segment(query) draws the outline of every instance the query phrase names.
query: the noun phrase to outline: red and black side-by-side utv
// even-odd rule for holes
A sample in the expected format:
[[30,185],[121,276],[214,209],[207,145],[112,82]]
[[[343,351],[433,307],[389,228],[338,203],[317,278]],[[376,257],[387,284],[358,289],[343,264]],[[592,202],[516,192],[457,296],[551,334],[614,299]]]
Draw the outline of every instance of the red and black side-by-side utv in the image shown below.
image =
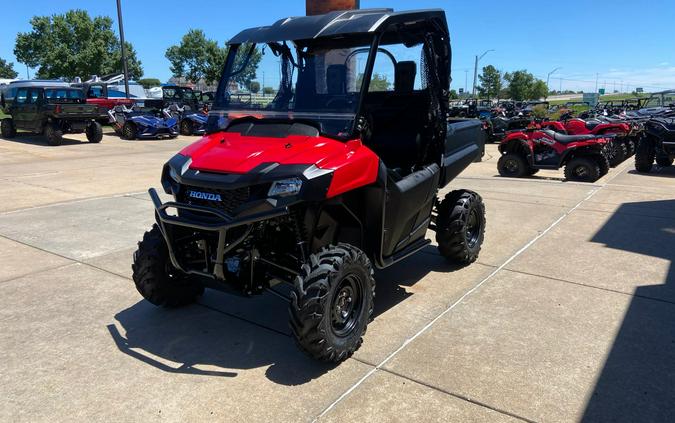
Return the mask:
[[501,142],[498,148],[501,154],[497,164],[500,175],[510,177],[519,177],[535,175],[540,169],[550,169],[555,170],[565,166],[565,177],[569,180],[588,182],[593,182],[608,173],[610,167],[606,148],[611,139],[592,135],[566,135],[547,129],[532,128],[522,131],[516,131],[508,134]]
[[[153,304],[174,306],[194,302],[206,287],[252,295],[285,283],[290,285],[290,327],[300,348],[316,359],[339,363],[358,349],[372,314],[375,291],[374,268],[385,268],[429,246],[427,230],[434,229],[440,253],[450,261],[463,265],[476,261],[484,238],[485,208],[480,195],[466,190],[451,191],[441,199],[437,194],[481,154],[484,135],[480,120],[447,120],[451,49],[445,14],[440,10],[396,12],[390,9],[370,9],[280,20],[271,26],[245,30],[231,40],[229,52],[207,125],[207,135],[172,158],[164,167],[161,183],[173,201],[163,203],[154,189],[150,190],[158,223],[144,236],[134,256],[133,277],[138,291]],[[255,75],[257,68],[250,59],[255,51],[278,57],[283,74],[276,95],[262,103],[236,91],[243,75]],[[382,82],[381,75],[390,75],[394,82]]]

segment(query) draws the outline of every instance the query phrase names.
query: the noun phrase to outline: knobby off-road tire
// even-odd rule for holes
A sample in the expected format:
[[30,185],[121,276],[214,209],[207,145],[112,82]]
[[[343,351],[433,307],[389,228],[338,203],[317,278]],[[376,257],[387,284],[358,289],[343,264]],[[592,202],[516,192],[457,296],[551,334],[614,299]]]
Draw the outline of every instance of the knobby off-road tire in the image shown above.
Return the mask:
[[604,155],[597,155],[599,156],[595,156],[595,158],[598,162],[599,170],[600,177],[604,176],[609,173],[609,171],[611,167],[609,159]]
[[48,145],[53,146],[58,146],[62,144],[63,140],[63,134],[61,130],[52,125],[47,124],[44,129],[44,135],[47,141]]
[[102,139],[103,135],[103,130],[101,124],[97,122],[92,122],[87,126],[86,130],[86,134],[87,140],[91,143],[100,143]]
[[180,134],[186,136],[192,135],[193,130],[193,126],[191,121],[187,119],[184,120],[180,122]]
[[438,206],[438,213],[436,221],[436,239],[439,251],[448,261],[463,265],[469,264],[477,260],[484,238],[486,220],[485,215],[485,206],[480,195],[472,191],[464,190],[451,191]]
[[635,169],[639,172],[647,173],[651,171],[654,161],[655,161],[656,151],[655,145],[653,141],[646,137],[644,137],[639,140],[636,148],[635,159]]
[[143,240],[138,243],[138,250],[134,253],[132,267],[134,284],[139,293],[147,300],[153,304],[159,306],[175,307],[193,303],[204,292],[204,287],[173,267],[170,260],[166,242],[158,226],[154,224],[152,229],[144,234]]
[[612,152],[611,156],[609,160],[610,167],[616,167],[621,163],[628,157],[628,153],[626,145],[622,140],[618,140],[614,139],[616,140],[612,140],[609,146]]
[[564,173],[567,180],[585,182],[594,182],[601,177],[600,161],[593,157],[576,157],[569,161],[565,167]]
[[137,129],[136,125],[132,122],[125,122],[125,123],[122,128],[122,135],[121,137],[126,140],[132,140],[136,139],[137,135]]
[[290,317],[290,326],[299,348],[317,360],[337,363],[348,358],[360,347],[367,325],[372,318],[375,283],[372,266],[364,252],[350,245],[341,243],[336,246],[329,246],[316,253],[311,255],[307,263],[303,265],[300,274],[296,279],[294,289],[291,294]]
[[522,177],[527,174],[529,167],[525,159],[522,155],[515,153],[505,153],[499,159],[497,164],[499,175],[506,177]]
[[627,138],[626,137],[625,142],[627,153],[627,157],[632,157],[635,153],[636,146],[635,141],[631,138]]
[[16,136],[16,128],[14,124],[13,119],[9,118],[6,118],[1,120],[0,127],[0,132],[3,138],[12,138]]

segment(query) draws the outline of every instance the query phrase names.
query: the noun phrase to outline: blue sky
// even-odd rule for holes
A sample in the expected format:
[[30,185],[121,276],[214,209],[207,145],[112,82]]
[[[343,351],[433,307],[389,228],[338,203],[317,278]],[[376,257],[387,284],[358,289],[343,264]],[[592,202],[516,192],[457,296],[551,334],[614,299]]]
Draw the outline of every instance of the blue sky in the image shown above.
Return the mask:
[[[361,7],[392,7],[397,10],[431,8],[446,9],[452,39],[453,55],[453,88],[464,87],[468,70],[468,85],[471,85],[474,55],[493,49],[479,65],[491,64],[504,71],[526,69],[544,80],[547,73],[557,67],[563,67],[551,77],[551,88],[594,90],[597,73],[600,87],[606,84],[607,90],[644,87],[646,92],[675,87],[675,51],[673,47],[675,19],[675,1],[661,0],[645,2],[626,1],[570,0],[562,2],[484,0],[480,2],[437,0],[361,0]],[[189,28],[202,28],[208,37],[223,43],[243,28],[268,24],[281,17],[304,14],[305,0],[198,1],[152,0],[137,1],[123,0],[126,39],[134,44],[147,76],[167,80],[170,76],[168,61],[164,57],[165,48],[177,43]],[[31,30],[28,21],[34,15],[49,15],[73,8],[87,9],[92,15],[108,15],[116,19],[115,0],[6,0],[2,8],[3,15],[0,27],[0,57],[15,62],[15,69],[25,76],[25,66],[17,64],[12,52],[17,32]]]

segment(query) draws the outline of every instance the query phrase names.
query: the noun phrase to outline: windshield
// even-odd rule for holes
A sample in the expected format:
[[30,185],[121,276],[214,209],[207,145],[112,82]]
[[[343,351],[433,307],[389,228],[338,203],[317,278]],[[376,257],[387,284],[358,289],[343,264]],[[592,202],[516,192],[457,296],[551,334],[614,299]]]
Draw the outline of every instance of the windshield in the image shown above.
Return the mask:
[[225,71],[216,96],[214,109],[225,113],[219,124],[221,129],[229,119],[247,116],[253,116],[258,118],[311,120],[320,126],[323,133],[342,138],[350,135],[357,110],[364,71],[370,49],[367,44],[346,46],[342,40],[337,48],[328,40],[303,46],[293,43],[269,43],[262,45],[245,44],[231,46]]
[[675,91],[670,92],[658,93],[652,95],[645,103],[643,106],[645,108],[662,107],[666,107],[672,105],[670,104],[675,104]]

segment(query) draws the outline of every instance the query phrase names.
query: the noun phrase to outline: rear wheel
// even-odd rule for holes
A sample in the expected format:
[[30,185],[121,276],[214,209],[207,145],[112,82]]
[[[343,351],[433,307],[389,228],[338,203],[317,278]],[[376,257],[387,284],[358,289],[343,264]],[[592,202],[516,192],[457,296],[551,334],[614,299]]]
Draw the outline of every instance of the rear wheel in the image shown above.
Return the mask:
[[12,138],[16,136],[16,128],[14,124],[13,119],[9,118],[6,118],[1,120],[0,127],[0,131],[3,138]]
[[638,172],[646,173],[651,171],[656,155],[654,142],[648,137],[644,137],[639,140],[636,148],[635,159],[635,167]]
[[57,146],[62,144],[63,139],[63,135],[62,131],[53,125],[47,124],[44,129],[44,135],[47,141],[50,146]]
[[569,161],[565,167],[564,171],[566,179],[574,181],[589,182],[594,182],[601,177],[599,161],[589,157],[576,157]]
[[127,140],[132,140],[136,139],[137,133],[137,129],[135,124],[131,122],[125,122],[122,129],[122,138],[126,139]]
[[86,137],[90,143],[98,143],[102,140],[103,134],[102,125],[94,121],[89,124],[86,130]]
[[152,229],[144,234],[142,241],[138,243],[138,248],[133,257],[132,271],[136,288],[143,297],[154,305],[172,307],[185,305],[195,302],[205,289],[201,284],[197,283],[188,276],[174,268],[170,261],[167,244],[158,226],[154,224]]
[[193,130],[193,126],[191,121],[187,119],[186,119],[181,122],[180,127],[180,134],[183,135],[187,136],[192,135]]
[[499,158],[497,166],[499,174],[506,177],[521,177],[526,175],[529,167],[526,162],[524,157],[522,155],[515,153],[506,153]]
[[486,221],[485,216],[485,207],[480,195],[472,191],[463,190],[449,192],[439,206],[436,224],[436,239],[439,251],[447,260],[464,265],[474,262],[478,257],[484,238],[484,233]]
[[355,247],[342,243],[338,245],[326,247],[319,252],[312,254],[296,279],[294,289],[291,294],[290,317],[290,325],[295,339],[301,350],[317,360],[337,363],[351,356],[360,347],[368,322],[372,319],[375,284],[371,263],[364,253]]

